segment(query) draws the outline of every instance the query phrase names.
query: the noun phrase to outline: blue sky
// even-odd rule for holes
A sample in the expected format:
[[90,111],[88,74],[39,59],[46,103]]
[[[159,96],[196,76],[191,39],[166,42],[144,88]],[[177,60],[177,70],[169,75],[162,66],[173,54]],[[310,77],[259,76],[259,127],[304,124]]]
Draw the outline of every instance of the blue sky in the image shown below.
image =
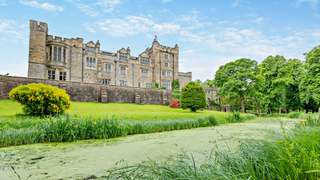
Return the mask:
[[180,49],[180,72],[192,71],[194,80],[198,79],[205,80],[214,78],[215,71],[223,64],[242,58],[250,58],[258,61],[259,63],[270,55],[282,55],[286,58],[297,58],[304,61],[304,53],[309,51],[320,43],[320,0],[266,0],[262,1],[252,0],[159,0],[80,0],[0,0],[0,59],[1,63],[0,74],[10,73],[10,75],[27,76],[28,59],[29,21],[31,19],[48,23],[49,34],[62,37],[71,38],[81,37],[86,42],[99,40],[101,44],[101,49],[115,52],[123,47],[130,47],[132,56],[136,56],[145,50],[146,46],[151,46],[155,34],[160,44],[172,47],[177,43]]

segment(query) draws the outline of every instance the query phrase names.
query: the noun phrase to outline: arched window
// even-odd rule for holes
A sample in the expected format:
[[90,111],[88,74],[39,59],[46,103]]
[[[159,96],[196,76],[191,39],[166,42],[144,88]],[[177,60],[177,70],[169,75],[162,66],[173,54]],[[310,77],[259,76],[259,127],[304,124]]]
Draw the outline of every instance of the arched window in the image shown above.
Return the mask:
[[92,67],[92,58],[90,58],[90,67]]
[[54,47],[54,61],[57,61],[58,60],[57,55],[57,47]]
[[86,62],[87,62],[86,66],[89,67],[89,58],[87,56]]
[[95,58],[93,58],[93,67],[95,67],[95,62],[96,64],[95,59]]
[[62,50],[60,46],[58,49],[58,61],[61,61],[61,52]]

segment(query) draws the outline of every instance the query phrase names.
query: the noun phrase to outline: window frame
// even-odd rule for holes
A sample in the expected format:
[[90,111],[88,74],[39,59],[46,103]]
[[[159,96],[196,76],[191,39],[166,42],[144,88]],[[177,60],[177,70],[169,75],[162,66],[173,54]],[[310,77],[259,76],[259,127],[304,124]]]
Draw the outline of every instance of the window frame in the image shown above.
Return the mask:
[[55,80],[55,70],[48,70],[48,79],[51,80]]
[[[111,64],[105,64],[105,72],[111,72]],[[109,71],[106,70],[109,69]],[[107,67],[108,66],[110,67]]]
[[125,75],[126,75],[126,66],[120,66],[120,74]]
[[120,53],[119,54],[119,59],[126,60],[128,60],[128,54]]

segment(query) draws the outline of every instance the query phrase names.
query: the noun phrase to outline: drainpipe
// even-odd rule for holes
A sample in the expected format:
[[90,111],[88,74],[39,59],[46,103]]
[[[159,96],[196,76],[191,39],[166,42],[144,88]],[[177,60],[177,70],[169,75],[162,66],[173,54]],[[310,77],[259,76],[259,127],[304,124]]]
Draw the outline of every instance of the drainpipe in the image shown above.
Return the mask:
[[69,71],[69,81],[71,81],[71,69],[72,55],[72,46],[70,46],[70,61],[69,66],[70,64]]
[[117,61],[113,61],[115,62],[115,86],[116,84],[116,69],[117,69],[116,65]]

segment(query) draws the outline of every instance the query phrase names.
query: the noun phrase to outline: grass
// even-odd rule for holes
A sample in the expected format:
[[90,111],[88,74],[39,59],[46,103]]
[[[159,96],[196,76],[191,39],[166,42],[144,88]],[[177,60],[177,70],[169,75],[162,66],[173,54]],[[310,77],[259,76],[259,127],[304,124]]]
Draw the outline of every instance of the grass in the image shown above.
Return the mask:
[[18,116],[14,115],[21,112],[21,106],[9,100],[0,100],[0,114],[2,114],[0,122],[0,147],[15,145],[30,144],[42,142],[66,142],[88,139],[104,139],[133,134],[149,133],[185,129],[212,126],[228,123],[240,122],[249,119],[253,119],[254,115],[245,115],[225,113],[213,111],[202,111],[194,113],[187,110],[169,108],[169,106],[124,104],[115,103],[103,104],[99,103],[73,102],[73,108],[68,112],[71,113],[60,116],[42,118],[38,117]]
[[[211,111],[207,110],[194,112],[190,112],[190,110],[175,109],[168,106],[154,105],[140,105],[124,103],[108,103],[106,104],[90,102],[72,102],[72,108],[67,112],[72,115],[77,115],[83,117],[88,117],[92,116],[97,117],[101,117],[115,115],[115,117],[121,118],[129,120],[155,120],[178,119],[183,118],[188,119],[203,116],[215,115],[217,119],[222,120],[224,116],[229,113],[215,111]],[[17,114],[22,113],[22,109],[19,104],[10,100],[0,100],[0,118],[5,119],[9,119],[13,118]]]
[[287,130],[284,128],[284,124],[281,125],[282,129],[282,133],[270,132],[268,136],[263,140],[259,140],[251,139],[243,140],[235,151],[227,150],[221,150],[216,147],[207,155],[207,159],[201,162],[195,160],[193,156],[189,156],[187,152],[184,152],[175,158],[170,159],[166,162],[160,164],[154,161],[149,162],[138,166],[129,166],[111,171],[110,178],[115,177],[123,179],[243,179],[262,180],[277,179],[282,180],[286,179],[290,180],[297,179],[319,179],[320,175],[320,148],[319,144],[320,138],[320,120],[319,116],[308,116],[306,120],[299,123],[293,129]]

